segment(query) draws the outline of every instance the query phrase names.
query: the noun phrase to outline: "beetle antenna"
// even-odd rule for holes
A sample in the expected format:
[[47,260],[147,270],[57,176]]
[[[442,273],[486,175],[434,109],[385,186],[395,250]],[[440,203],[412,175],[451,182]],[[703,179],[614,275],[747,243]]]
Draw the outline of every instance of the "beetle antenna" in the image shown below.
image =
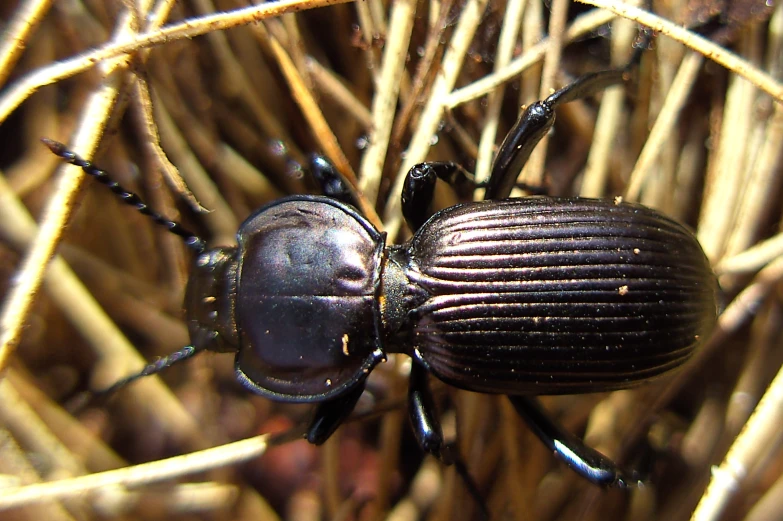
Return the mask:
[[122,388],[144,377],[156,374],[169,367],[180,362],[191,358],[205,349],[196,347],[192,346],[186,346],[171,354],[161,357],[145,366],[141,371],[126,377],[116,382],[107,388],[93,392],[88,391],[77,395],[71,399],[67,409],[73,412],[77,412],[82,410],[89,406],[102,403],[109,397]]
[[204,350],[204,348],[198,348],[192,346],[186,346],[171,354],[161,357],[145,366],[142,370],[137,373],[122,379],[105,389],[94,393],[94,396],[98,397],[112,394],[121,388],[141,378],[155,374],[179,362],[189,359]]
[[69,149],[62,143],[46,138],[40,140],[55,154],[69,163],[80,167],[85,173],[90,175],[106,186],[127,204],[133,206],[141,213],[148,216],[156,223],[167,228],[168,231],[182,238],[186,246],[198,254],[203,252],[206,248],[206,242],[198,236],[184,227],[178,222],[168,219],[149,207],[137,194],[127,190],[111,178],[108,173],[98,168],[90,162]]

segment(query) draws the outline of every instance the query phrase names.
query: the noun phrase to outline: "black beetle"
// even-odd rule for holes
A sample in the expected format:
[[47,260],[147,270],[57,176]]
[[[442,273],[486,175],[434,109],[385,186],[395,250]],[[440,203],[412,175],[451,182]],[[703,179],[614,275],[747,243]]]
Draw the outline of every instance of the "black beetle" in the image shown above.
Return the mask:
[[630,480],[612,463],[551,421],[531,395],[597,392],[627,388],[680,366],[710,333],[716,320],[716,280],[696,238],[685,227],[645,206],[615,201],[537,197],[506,199],[532,149],[553,124],[555,107],[625,80],[629,67],[586,75],[527,109],[502,144],[487,188],[487,200],[450,207],[429,216],[435,179],[453,179],[459,169],[451,163],[424,163],[410,169],[403,194],[403,213],[415,236],[404,245],[385,245],[385,237],[354,208],[352,190],[340,188],[340,176],[325,163],[317,161],[318,178],[335,189],[332,197],[291,195],[260,208],[239,227],[237,247],[207,250],[204,241],[179,225],[157,214],[91,164],[53,141],[44,140],[55,153],[100,179],[125,200],[181,236],[197,253],[185,298],[192,345],[113,385],[110,391],[203,350],[235,353],[237,379],[252,392],[280,401],[317,403],[306,437],[312,443],[323,443],[353,410],[371,370],[390,353],[405,353],[413,358],[408,404],[414,431],[422,448],[447,463],[457,463],[466,482],[476,492],[459,459],[444,443],[427,379],[429,373],[456,387],[478,392],[507,394],[517,410],[549,448],[589,481],[606,486],[625,486]]

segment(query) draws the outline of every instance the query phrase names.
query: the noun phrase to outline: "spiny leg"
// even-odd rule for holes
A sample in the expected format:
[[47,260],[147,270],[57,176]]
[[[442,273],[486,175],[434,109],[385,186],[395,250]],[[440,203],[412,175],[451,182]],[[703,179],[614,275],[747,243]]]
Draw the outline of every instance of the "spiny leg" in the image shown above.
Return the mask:
[[480,508],[485,519],[489,518],[488,509],[476,483],[470,474],[456,447],[445,443],[440,423],[428,380],[428,370],[414,359],[411,369],[408,397],[408,407],[414,433],[418,443],[423,450],[432,455],[446,465],[454,465],[457,472],[464,483],[468,491]]
[[578,474],[589,481],[599,486],[623,488],[639,482],[639,478],[632,473],[628,476],[613,462],[597,451],[585,445],[584,442],[571,434],[549,417],[537,400],[533,398],[518,396],[507,396],[519,415],[546,446]]
[[542,100],[531,104],[521,115],[504,139],[495,158],[485,194],[487,200],[505,199],[509,196],[516,182],[517,177],[526,163],[535,147],[553,125],[555,120],[555,108],[562,104],[596,94],[608,87],[628,80],[633,70],[638,66],[643,52],[649,44],[652,34],[649,30],[643,28],[640,32],[640,41],[629,63],[621,68],[588,74],[581,77]]

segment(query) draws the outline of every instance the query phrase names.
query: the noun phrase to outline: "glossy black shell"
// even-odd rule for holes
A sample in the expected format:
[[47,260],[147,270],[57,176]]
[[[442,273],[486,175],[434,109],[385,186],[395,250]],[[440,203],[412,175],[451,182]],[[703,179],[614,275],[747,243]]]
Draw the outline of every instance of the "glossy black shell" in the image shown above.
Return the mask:
[[435,214],[407,245],[407,277],[430,295],[411,312],[413,347],[437,377],[457,387],[480,392],[541,395],[604,391],[628,387],[681,365],[712,329],[716,319],[716,281],[698,241],[685,227],[641,205],[589,199],[526,198],[458,205]]
[[236,359],[236,370],[239,381],[253,392],[282,401],[324,401],[354,388],[380,360],[380,320],[377,309],[381,258],[385,242],[383,236],[353,208],[326,197],[294,196],[279,200],[262,208],[244,222],[238,233],[235,315],[239,349]]

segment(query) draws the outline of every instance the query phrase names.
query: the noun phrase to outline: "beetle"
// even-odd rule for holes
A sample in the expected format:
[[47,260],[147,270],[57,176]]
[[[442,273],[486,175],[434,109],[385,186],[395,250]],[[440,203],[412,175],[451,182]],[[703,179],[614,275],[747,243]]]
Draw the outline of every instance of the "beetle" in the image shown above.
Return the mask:
[[250,391],[277,401],[314,403],[317,407],[305,434],[310,443],[322,444],[351,413],[363,391],[369,373],[392,352],[412,357],[408,402],[411,423],[421,448],[446,463],[455,463],[473,494],[478,495],[457,454],[444,441],[428,380],[429,374],[459,389],[505,395],[540,439],[576,472],[597,485],[625,487],[636,479],[551,420],[535,399],[536,395],[600,392],[631,387],[680,367],[715,327],[717,281],[695,236],[685,227],[654,210],[618,200],[535,197],[508,199],[517,175],[537,143],[553,125],[555,107],[625,81],[638,54],[626,67],[588,74],[527,108],[501,144],[486,190],[486,200],[456,205],[429,215],[436,180],[452,181],[460,169],[452,163],[422,163],[409,170],[402,195],[403,216],[414,234],[408,242],[394,246],[355,208],[354,197],[328,163],[317,161],[315,167],[324,186],[337,186],[331,197],[304,195],[288,196],[257,209],[238,229],[237,246],[208,249],[204,240],[151,209],[93,165],[55,141],[44,140],[53,152],[104,183],[124,200],[180,236],[196,254],[186,293],[187,322],[192,344],[110,387],[109,392],[204,350],[235,353],[236,379]]

